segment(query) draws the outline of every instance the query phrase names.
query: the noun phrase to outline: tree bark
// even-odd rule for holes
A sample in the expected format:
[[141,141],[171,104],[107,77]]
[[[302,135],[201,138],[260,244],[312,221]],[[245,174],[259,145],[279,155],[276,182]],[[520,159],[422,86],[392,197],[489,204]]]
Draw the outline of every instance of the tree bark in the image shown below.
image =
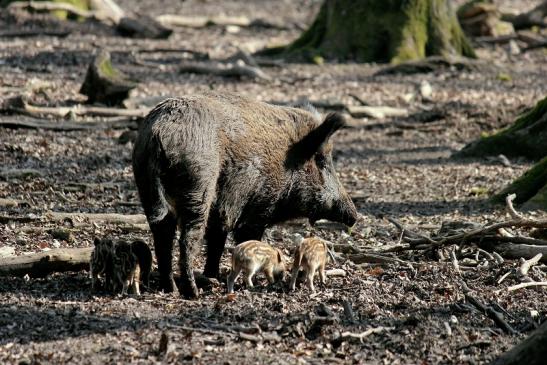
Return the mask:
[[501,356],[497,359],[493,361],[490,365],[517,365],[521,364],[532,365],[540,365],[545,364],[545,360],[547,357],[547,332],[547,320],[534,332],[526,339]]
[[522,156],[537,160],[547,156],[547,96],[543,100],[539,101],[533,109],[519,117],[511,126],[491,136],[483,138],[473,142],[462,149],[457,155],[462,156],[482,156],[503,154],[507,156]]
[[447,0],[325,0],[314,22],[298,39],[288,46],[262,51],[264,55],[280,53],[285,56],[312,59],[319,57],[342,59],[353,59],[363,62],[389,62],[396,63],[423,58],[432,55],[451,56],[460,55],[475,57],[474,51],[462,32],[454,11]]
[[78,248],[54,249],[44,252],[33,254],[3,258],[0,259],[0,276],[24,276],[28,274],[31,277],[44,277],[51,273],[56,272],[75,271],[88,270],[91,254],[93,247],[87,248]]

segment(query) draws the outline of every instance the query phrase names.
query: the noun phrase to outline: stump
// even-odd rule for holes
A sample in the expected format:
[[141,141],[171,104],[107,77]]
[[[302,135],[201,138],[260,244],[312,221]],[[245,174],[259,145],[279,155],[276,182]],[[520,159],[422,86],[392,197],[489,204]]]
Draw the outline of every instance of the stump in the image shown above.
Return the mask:
[[109,51],[101,50],[89,66],[85,79],[79,92],[89,97],[87,102],[92,103],[97,102],[109,105],[114,105],[121,104],[123,100],[127,98],[130,90],[136,87],[137,83],[131,80],[120,71],[114,68],[111,62]]

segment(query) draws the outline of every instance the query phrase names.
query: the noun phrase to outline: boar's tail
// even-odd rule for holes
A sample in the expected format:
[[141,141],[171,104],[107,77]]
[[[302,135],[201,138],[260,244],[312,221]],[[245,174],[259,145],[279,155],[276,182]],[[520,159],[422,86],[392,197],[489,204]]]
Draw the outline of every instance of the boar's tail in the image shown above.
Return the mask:
[[136,184],[138,188],[140,198],[149,223],[156,223],[162,221],[170,212],[170,206],[166,199],[163,185],[161,180],[161,176],[165,166],[168,164],[166,154],[160,142],[157,138],[147,136],[141,140],[137,140],[135,147],[133,158],[133,168]]

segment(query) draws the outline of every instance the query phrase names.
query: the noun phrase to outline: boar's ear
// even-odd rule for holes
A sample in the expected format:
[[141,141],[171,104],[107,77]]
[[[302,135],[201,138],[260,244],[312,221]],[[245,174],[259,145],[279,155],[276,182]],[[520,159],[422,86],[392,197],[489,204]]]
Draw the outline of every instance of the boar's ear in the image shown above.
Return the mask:
[[345,121],[341,114],[335,113],[329,113],[321,124],[312,130],[301,140],[293,145],[290,149],[288,153],[286,164],[290,166],[299,165],[308,160],[325,145],[330,137],[339,129],[345,125]]

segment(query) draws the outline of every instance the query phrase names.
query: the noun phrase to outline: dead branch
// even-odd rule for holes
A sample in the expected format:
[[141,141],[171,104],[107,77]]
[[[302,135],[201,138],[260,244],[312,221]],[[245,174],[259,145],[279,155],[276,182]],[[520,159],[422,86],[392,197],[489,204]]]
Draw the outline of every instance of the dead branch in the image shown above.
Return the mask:
[[513,15],[503,15],[502,18],[503,20],[511,22],[516,30],[533,27],[534,26],[547,27],[547,23],[543,20],[547,15],[547,1],[543,1],[530,11],[515,16]]
[[53,272],[78,271],[89,269],[89,263],[91,254],[93,247],[87,248],[54,249],[44,252],[20,256],[15,256],[4,258],[0,258],[0,276],[23,276],[28,275],[32,277],[44,277]]
[[359,333],[354,333],[346,331],[341,334],[341,339],[346,339],[351,338],[358,339],[362,342],[367,337],[373,334],[376,334],[381,333],[385,331],[389,331],[395,329],[392,327],[387,327],[379,326],[381,327],[370,328],[363,332]]
[[92,222],[99,222],[104,223],[119,224],[119,223],[132,225],[143,224],[147,223],[145,216],[141,214],[129,215],[125,215],[113,213],[81,213],[47,212],[45,216],[55,221],[63,221],[68,220],[74,222],[81,222],[85,221]]
[[547,286],[547,282],[539,282],[533,281],[531,282],[526,282],[514,285],[507,288],[507,291],[512,291],[517,290],[522,288],[531,287],[543,286]]
[[502,314],[491,307],[484,304],[479,300],[468,293],[464,293],[465,297],[467,301],[491,319],[501,328],[507,333],[514,334],[518,333],[514,328],[505,321]]
[[77,17],[81,17],[87,19],[92,19],[100,21],[105,21],[109,19],[104,14],[93,11],[84,10],[77,7],[68,3],[61,2],[43,1],[14,1],[9,4],[7,8],[15,10],[16,9],[36,11],[65,11],[70,14]]
[[284,25],[275,23],[262,19],[250,19],[244,16],[223,16],[225,15],[211,17],[205,16],[187,16],[175,14],[164,14],[156,17],[155,19],[159,22],[167,26],[175,26],[197,28],[201,28],[213,25],[222,26],[254,27],[282,29],[287,29]]
[[485,249],[490,250],[495,250],[502,256],[507,259],[517,259],[517,260],[521,258],[530,259],[537,255],[541,253],[542,255],[540,261],[547,264],[547,246],[528,245],[524,244],[502,243],[494,243],[490,244],[486,243],[481,243],[480,246]]
[[540,253],[528,260],[523,260],[518,270],[519,275],[522,277],[526,277],[531,267],[539,263],[543,255]]
[[246,65],[242,62],[240,63],[222,65],[217,65],[201,63],[192,63],[184,64],[180,67],[179,72],[184,73],[209,74],[214,76],[231,77],[246,77],[258,79],[270,80],[270,77],[258,68]]
[[150,110],[149,108],[135,109],[130,109],[90,106],[79,104],[72,106],[51,107],[37,106],[29,104],[21,97],[15,97],[7,102],[5,109],[34,117],[41,117],[48,116],[58,118],[65,118],[69,116],[77,116],[120,117],[143,118]]
[[116,117],[111,119],[105,120],[98,122],[80,122],[58,121],[52,122],[48,120],[34,119],[21,120],[19,119],[0,119],[0,127],[15,129],[34,129],[60,131],[98,130],[105,129],[135,129],[137,126],[136,122],[125,117],[120,118]]
[[13,38],[17,37],[22,38],[24,37],[45,36],[64,38],[71,34],[71,30],[10,30],[8,31],[0,31],[0,38]]
[[379,255],[375,253],[361,253],[357,254],[349,255],[347,258],[356,264],[368,263],[391,264],[395,264],[393,263],[399,264],[410,265],[410,262],[405,261],[397,258],[387,256]]

